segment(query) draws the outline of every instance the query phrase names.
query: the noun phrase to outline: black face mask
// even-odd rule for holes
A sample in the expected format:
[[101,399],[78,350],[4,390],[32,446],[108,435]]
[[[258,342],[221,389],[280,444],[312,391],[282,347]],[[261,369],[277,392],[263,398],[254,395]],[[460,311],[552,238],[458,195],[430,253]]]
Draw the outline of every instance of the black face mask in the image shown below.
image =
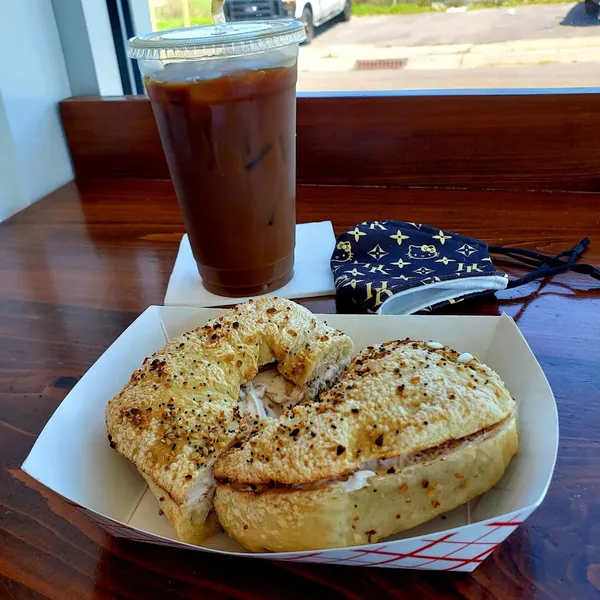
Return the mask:
[[[590,265],[575,263],[589,244],[589,239],[585,238],[571,249],[554,256],[517,248],[490,247],[484,242],[421,224],[386,220],[364,222],[339,236],[330,262],[335,284],[338,302],[348,312],[388,314],[410,314],[420,311],[429,311],[472,297],[522,285],[531,281],[571,270],[600,279],[600,269]],[[535,269],[520,279],[510,279],[493,265],[490,254],[502,254],[521,266]]]

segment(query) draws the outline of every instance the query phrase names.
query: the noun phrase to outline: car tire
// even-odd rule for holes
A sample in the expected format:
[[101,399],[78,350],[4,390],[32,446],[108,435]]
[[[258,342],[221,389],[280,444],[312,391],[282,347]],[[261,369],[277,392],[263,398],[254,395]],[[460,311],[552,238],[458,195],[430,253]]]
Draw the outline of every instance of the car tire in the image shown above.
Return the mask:
[[598,16],[600,9],[600,5],[595,3],[593,0],[585,0],[585,11],[587,15],[592,16]]
[[308,6],[306,6],[303,11],[302,16],[302,21],[305,27],[306,37],[305,41],[302,43],[305,45],[309,45],[312,41],[314,37],[315,33],[315,29],[312,9]]
[[351,0],[346,0],[346,2],[343,10],[340,16],[341,21],[346,22],[350,21],[352,14],[352,5]]

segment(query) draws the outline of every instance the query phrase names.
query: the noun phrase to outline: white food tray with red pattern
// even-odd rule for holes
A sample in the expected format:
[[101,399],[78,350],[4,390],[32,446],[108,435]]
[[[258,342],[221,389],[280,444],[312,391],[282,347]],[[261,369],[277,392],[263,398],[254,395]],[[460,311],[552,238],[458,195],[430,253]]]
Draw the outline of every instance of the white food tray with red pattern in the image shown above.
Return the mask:
[[357,350],[376,343],[408,337],[442,342],[461,352],[471,352],[499,373],[518,402],[520,421],[519,450],[503,477],[494,488],[468,503],[416,528],[371,545],[308,552],[251,554],[223,533],[213,537],[200,547],[180,542],[165,516],[160,514],[157,502],[134,467],[110,448],[107,439],[104,416],[105,403],[119,392],[145,357],[162,347],[166,341],[219,315],[223,311],[211,309],[154,306],[148,308],[113,344],[78,382],[58,408],[42,432],[22,468],[34,478],[81,509],[114,536],[145,542],[186,548],[191,550],[311,563],[458,571],[472,571],[542,503],[552,476],[558,445],[558,418],[553,394],[540,366],[514,321],[508,317],[422,316],[320,315],[331,325],[343,330],[354,339]]

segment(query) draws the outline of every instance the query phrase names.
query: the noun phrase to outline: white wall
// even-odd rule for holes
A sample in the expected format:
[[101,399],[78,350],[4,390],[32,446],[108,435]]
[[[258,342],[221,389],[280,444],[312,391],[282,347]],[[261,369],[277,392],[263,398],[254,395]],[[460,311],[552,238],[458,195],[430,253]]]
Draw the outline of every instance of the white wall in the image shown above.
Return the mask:
[[72,94],[51,2],[47,0],[0,0],[2,33],[0,37],[0,222],[73,178],[73,172],[58,113],[58,102]]
[[98,81],[98,94],[103,96],[122,95],[123,91],[118,64],[116,56],[108,12],[105,0],[79,0],[83,10],[89,42],[94,60],[94,68]]
[[[154,30],[149,7],[149,3],[153,0],[130,0],[129,4],[132,15],[133,25],[135,34],[138,35],[149,33]],[[153,4],[157,4],[155,0]]]
[[106,1],[102,0],[48,0],[53,6],[55,20],[60,40],[73,96],[95,95],[110,96],[123,94],[123,90]]

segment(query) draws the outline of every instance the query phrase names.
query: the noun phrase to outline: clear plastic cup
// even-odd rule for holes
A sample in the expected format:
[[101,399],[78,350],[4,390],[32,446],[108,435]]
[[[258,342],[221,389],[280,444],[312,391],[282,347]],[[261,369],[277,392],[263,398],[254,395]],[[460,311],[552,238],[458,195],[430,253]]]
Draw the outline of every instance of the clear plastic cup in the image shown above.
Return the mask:
[[282,286],[292,278],[295,240],[295,164],[296,92],[298,45],[305,37],[303,24],[291,21],[246,22],[171,30],[133,38],[129,43],[129,55],[138,60],[155,116],[186,229],[204,286],[216,294],[239,297],[269,292]]

